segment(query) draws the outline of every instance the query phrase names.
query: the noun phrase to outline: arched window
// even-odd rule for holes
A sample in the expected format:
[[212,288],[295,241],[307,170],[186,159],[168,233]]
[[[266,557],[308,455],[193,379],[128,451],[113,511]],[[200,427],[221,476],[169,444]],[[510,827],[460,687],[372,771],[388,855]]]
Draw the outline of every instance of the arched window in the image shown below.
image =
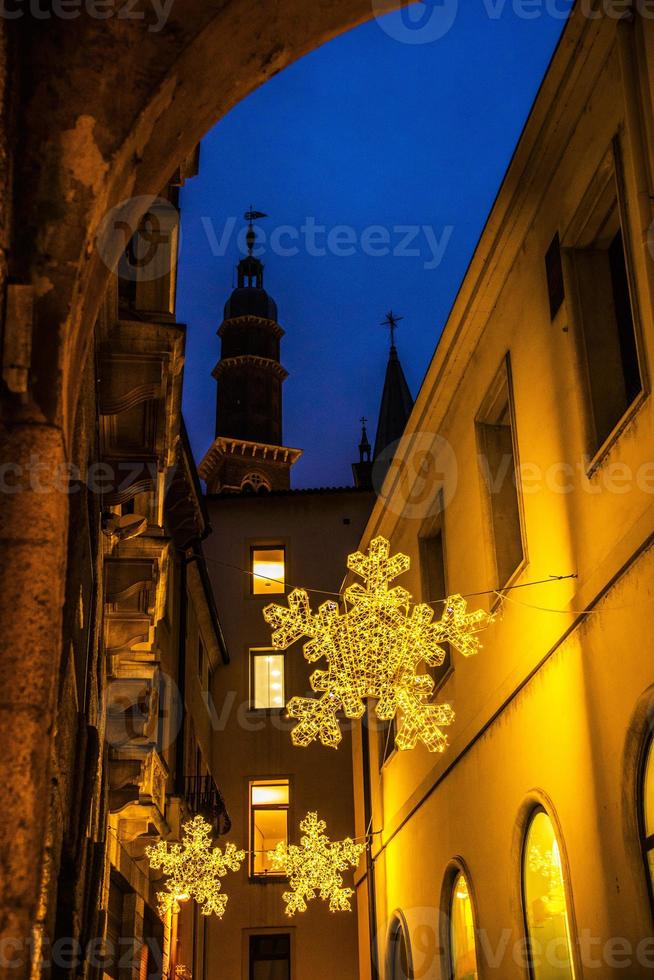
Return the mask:
[[403,921],[396,915],[391,926],[389,933],[387,956],[387,975],[390,980],[410,980],[412,975],[410,954],[407,938]]
[[524,846],[522,875],[523,881],[523,897],[530,957],[530,970],[533,980],[574,980],[575,976],[563,866],[561,854],[551,819],[543,809],[537,809],[532,817],[527,832]]
[[642,782],[642,820],[644,851],[647,864],[651,887],[654,891],[654,738],[649,743],[645,759]]
[[242,480],[241,487],[241,491],[252,493],[261,493],[270,492],[271,489],[269,481],[258,472],[252,472],[245,475]]
[[454,879],[451,896],[449,913],[450,935],[451,975],[452,980],[477,980],[478,974],[473,905],[467,880],[463,872],[459,871]]

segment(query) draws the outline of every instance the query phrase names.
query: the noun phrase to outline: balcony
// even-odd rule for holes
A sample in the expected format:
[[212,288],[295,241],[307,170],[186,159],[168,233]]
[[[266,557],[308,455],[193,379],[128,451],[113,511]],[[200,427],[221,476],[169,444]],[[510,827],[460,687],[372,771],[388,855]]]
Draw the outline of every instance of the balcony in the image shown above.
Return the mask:
[[114,748],[111,752],[109,778],[109,809],[121,843],[132,841],[141,836],[155,837],[168,835],[170,829],[165,819],[166,801],[166,784],[168,777],[168,767],[155,748],[142,747],[138,752],[132,744],[126,748]]
[[222,794],[216,785],[212,777],[210,775],[199,777],[187,777],[185,788],[185,800],[192,815],[201,815],[212,827],[215,836],[227,834],[231,828],[231,823]]

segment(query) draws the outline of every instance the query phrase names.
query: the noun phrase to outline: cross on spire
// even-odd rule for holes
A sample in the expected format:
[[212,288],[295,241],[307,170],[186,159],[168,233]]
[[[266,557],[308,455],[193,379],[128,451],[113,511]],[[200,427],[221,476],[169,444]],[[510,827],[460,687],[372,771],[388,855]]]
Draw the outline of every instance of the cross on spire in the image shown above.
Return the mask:
[[385,319],[380,324],[389,328],[390,332],[391,351],[395,348],[395,332],[398,327],[399,322],[405,317],[395,314],[391,309],[386,315]]

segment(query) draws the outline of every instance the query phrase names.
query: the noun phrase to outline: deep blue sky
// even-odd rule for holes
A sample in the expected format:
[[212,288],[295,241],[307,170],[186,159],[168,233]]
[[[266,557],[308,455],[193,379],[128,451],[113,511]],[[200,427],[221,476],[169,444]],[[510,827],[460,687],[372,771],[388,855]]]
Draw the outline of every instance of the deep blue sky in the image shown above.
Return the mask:
[[[293,472],[293,486],[350,485],[362,414],[370,419],[369,435],[373,441],[389,341],[379,322],[390,307],[404,315],[396,340],[407,379],[415,396],[563,26],[563,21],[545,13],[523,20],[518,2],[494,0],[460,0],[452,28],[430,43],[405,43],[419,37],[411,22],[390,14],[381,24],[375,20],[328,43],[282,72],[236,107],[207,134],[201,146],[200,174],[182,190],[182,234],[176,317],[188,325],[184,410],[196,458],[200,460],[214,437],[215,383],[210,373],[219,355],[218,326],[240,254],[236,236],[243,228],[242,213],[250,204],[271,216],[260,224],[268,237],[283,224],[297,229],[297,242],[283,236],[281,245],[299,250],[293,257],[274,253],[269,246],[264,254],[266,287],[277,302],[283,328],[282,362],[291,374],[284,386],[284,443],[306,451]],[[353,255],[310,255],[307,248],[306,218],[327,229],[347,225],[358,238]],[[373,249],[390,251],[386,256],[365,254],[361,234],[371,225],[385,228],[388,239],[374,238]],[[407,245],[419,255],[392,255],[407,234],[397,226],[429,226]],[[421,13],[443,18],[457,8],[457,0],[431,0]],[[435,265],[433,243],[446,244],[440,264]],[[315,238],[317,249],[326,248],[325,232]],[[226,233],[227,247],[215,248]]]

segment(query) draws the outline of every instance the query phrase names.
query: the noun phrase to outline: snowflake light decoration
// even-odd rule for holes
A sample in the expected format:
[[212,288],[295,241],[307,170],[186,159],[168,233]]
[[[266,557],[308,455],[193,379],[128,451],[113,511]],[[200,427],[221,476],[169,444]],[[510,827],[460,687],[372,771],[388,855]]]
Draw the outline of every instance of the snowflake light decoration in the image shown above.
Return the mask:
[[402,587],[389,588],[389,583],[410,568],[410,557],[400,553],[389,558],[390,544],[384,537],[377,537],[371,542],[367,556],[359,552],[348,556],[347,567],[362,578],[366,585],[354,584],[345,591],[345,612],[341,614],[335,601],[324,602],[313,615],[306,591],[297,588],[288,596],[288,607],[271,604],[264,608],[264,617],[273,630],[272,641],[274,648],[284,650],[303,636],[311,639],[304,647],[304,656],[310,663],[325,657],[329,669],[315,671],[311,676],[312,691],[323,693],[321,698],[293,697],[287,705],[288,714],[299,721],[291,733],[294,745],[307,746],[318,737],[324,745],[336,748],[342,737],[336,714],[341,709],[349,719],[364,715],[366,698],[376,699],[376,717],[386,721],[396,717],[399,723],[395,743],[400,750],[411,749],[421,740],[430,751],[443,752],[448,741],[441,729],[452,722],[455,713],[449,704],[431,704],[434,682],[430,674],[417,672],[421,661],[433,667],[442,665],[446,653],[441,644],[448,642],[466,657],[477,653],[481,645],[475,634],[493,620],[483,609],[468,613],[465,599],[458,594],[446,599],[441,619],[434,622],[434,611],[426,604],[411,605],[411,595]]
[[214,914],[222,918],[229,897],[221,891],[221,879],[230,871],[237,872],[245,857],[245,852],[237,849],[233,843],[226,843],[224,854],[219,847],[212,847],[212,832],[210,824],[205,821],[200,814],[183,825],[182,843],[169,844],[163,840],[145,849],[152,868],[163,869],[167,879],[164,890],[158,892],[158,906],[163,917],[170,911],[179,912],[179,902],[192,898],[197,902],[204,916]]
[[319,820],[316,812],[309,812],[300,824],[300,829],[304,832],[299,846],[279,842],[274,850],[268,852],[274,870],[289,876],[290,890],[283,893],[287,915],[292,916],[307,909],[307,902],[318,896],[328,903],[331,912],[351,910],[350,900],[354,893],[352,888],[344,887],[342,874],[349,866],[356,867],[360,855],[365,849],[365,843],[356,843],[350,838],[337,842],[331,842],[325,833],[326,821]]

